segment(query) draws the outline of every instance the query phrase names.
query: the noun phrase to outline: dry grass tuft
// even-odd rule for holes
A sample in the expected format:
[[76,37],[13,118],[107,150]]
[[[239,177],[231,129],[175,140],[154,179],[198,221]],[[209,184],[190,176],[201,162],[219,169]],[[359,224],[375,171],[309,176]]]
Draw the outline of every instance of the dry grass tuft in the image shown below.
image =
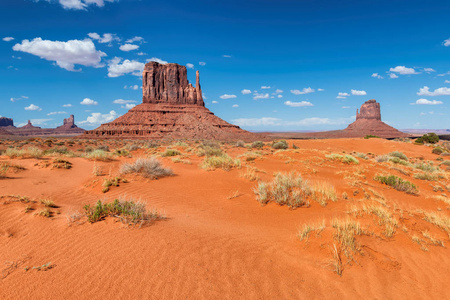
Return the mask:
[[156,158],[153,157],[149,159],[142,158],[138,158],[134,163],[126,163],[121,166],[120,171],[123,174],[128,174],[133,173],[138,174],[146,178],[157,179],[161,177],[169,176],[173,176],[173,171],[168,168],[164,168],[161,164]]
[[334,219],[332,222],[332,226],[335,230],[334,235],[335,240],[342,246],[342,250],[348,258],[352,256],[352,252],[356,252],[359,251],[359,246],[356,241],[356,236],[362,234],[362,230],[359,223],[355,221],[349,219],[345,220]]
[[312,198],[313,200],[318,202],[323,207],[327,205],[328,201],[331,201],[336,202],[338,198],[334,186],[326,182],[321,182],[313,185],[312,190]]
[[303,228],[299,230],[298,235],[298,236],[300,239],[301,240],[308,240],[310,232],[316,231],[315,232],[317,237],[325,228],[325,220],[323,220],[322,223],[310,225],[311,224],[304,224]]

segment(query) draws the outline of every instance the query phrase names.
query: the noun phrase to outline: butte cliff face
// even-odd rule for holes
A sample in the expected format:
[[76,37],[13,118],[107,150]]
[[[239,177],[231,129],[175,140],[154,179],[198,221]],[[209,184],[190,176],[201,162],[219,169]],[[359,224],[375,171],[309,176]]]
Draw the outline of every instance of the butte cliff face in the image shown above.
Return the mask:
[[356,121],[352,123],[345,129],[344,129],[342,134],[346,137],[359,137],[369,135],[374,135],[385,138],[403,137],[407,137],[408,135],[392,127],[381,121],[381,117],[380,104],[375,101],[377,100],[367,100],[361,107],[359,111],[360,112],[356,111]]
[[109,123],[103,124],[97,129],[85,132],[85,137],[120,138],[181,139],[214,139],[219,140],[254,139],[255,135],[225,121],[216,116],[204,106],[198,70],[196,76],[196,87],[192,86],[187,79],[187,68],[177,64],[167,64],[163,65],[156,62],[146,63],[143,73],[143,103],[131,109],[124,115]]
[[86,131],[78,127],[75,124],[74,116],[72,114],[70,117],[64,120],[63,125],[56,128],[44,128],[38,127],[33,125],[29,119],[27,124],[23,126],[18,128],[10,126],[8,127],[3,127],[10,133],[19,136],[45,136],[49,135],[70,136],[82,134]]
[[14,124],[13,119],[4,117],[0,117],[0,127],[7,127],[9,126],[14,127]]

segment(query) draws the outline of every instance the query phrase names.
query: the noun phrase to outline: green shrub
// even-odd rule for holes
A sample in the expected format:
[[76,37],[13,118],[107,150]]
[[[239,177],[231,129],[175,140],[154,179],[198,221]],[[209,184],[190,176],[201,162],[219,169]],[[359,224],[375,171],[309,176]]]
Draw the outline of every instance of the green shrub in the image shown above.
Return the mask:
[[403,153],[398,151],[395,151],[390,153],[389,152],[389,156],[398,158],[405,161],[408,161],[408,157]]
[[354,157],[350,155],[345,155],[345,156],[338,154],[332,153],[334,154],[326,155],[326,159],[327,158],[334,161],[336,160],[342,162],[346,164],[359,164],[359,161]]
[[428,173],[418,173],[414,175],[414,178],[422,180],[433,181],[439,180],[438,179],[438,177],[439,176]]
[[112,159],[111,154],[102,150],[93,150],[95,151],[85,153],[84,156],[86,158],[91,160],[100,161],[111,161]]
[[279,140],[281,141],[277,141],[273,142],[272,147],[272,148],[277,149],[287,149],[288,147],[288,143],[284,140]]
[[432,153],[435,154],[439,155],[443,153],[445,151],[440,147],[435,147],[434,149],[433,147]]
[[395,164],[400,164],[405,166],[409,166],[410,164],[409,162],[404,160],[397,157],[392,157],[388,160],[391,162]]
[[427,133],[429,134],[425,134],[417,139],[416,139],[415,143],[420,144],[428,143],[430,144],[434,144],[438,142],[439,142],[439,137],[434,133]]
[[261,141],[256,141],[254,142],[253,142],[251,146],[252,148],[256,148],[260,149],[264,147],[264,143]]
[[413,184],[412,183],[394,175],[386,176],[379,175],[375,176],[374,180],[381,182],[383,184],[390,186],[399,191],[403,191],[409,194],[417,194],[418,192],[417,187]]
[[121,166],[120,172],[124,174],[135,173],[147,178],[157,179],[161,177],[170,176],[174,175],[172,169],[164,168],[156,158],[153,157],[149,159],[142,158],[138,158],[134,163],[126,163]]
[[363,138],[366,139],[375,138],[379,138],[379,136],[373,135],[367,135]]
[[169,157],[176,156],[181,154],[181,152],[175,149],[166,149],[164,153],[161,154],[161,156],[165,157]]

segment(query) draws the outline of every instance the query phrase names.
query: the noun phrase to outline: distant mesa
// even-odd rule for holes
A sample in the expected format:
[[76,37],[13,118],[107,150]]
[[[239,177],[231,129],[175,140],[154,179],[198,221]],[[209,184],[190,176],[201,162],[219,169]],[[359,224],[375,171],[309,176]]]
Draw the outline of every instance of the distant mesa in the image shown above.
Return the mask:
[[255,139],[256,135],[246,131],[219,118],[206,108],[203,99],[200,83],[199,72],[196,73],[196,84],[195,88],[187,79],[187,67],[172,63],[163,65],[156,62],[150,62],[145,65],[143,73],[143,103],[138,105],[131,109],[124,115],[111,122],[104,124],[94,130],[86,131],[84,136],[90,138],[140,138],[163,139],[213,139],[220,140]]
[[0,128],[1,130],[0,135],[8,135],[6,134],[21,136],[43,136],[47,135],[62,136],[73,136],[82,134],[86,131],[80,128],[75,125],[74,115],[70,115],[70,117],[64,120],[63,125],[56,128],[43,128],[36,126],[35,127],[29,119],[27,124],[21,127],[15,127],[12,119],[8,118],[0,118]]

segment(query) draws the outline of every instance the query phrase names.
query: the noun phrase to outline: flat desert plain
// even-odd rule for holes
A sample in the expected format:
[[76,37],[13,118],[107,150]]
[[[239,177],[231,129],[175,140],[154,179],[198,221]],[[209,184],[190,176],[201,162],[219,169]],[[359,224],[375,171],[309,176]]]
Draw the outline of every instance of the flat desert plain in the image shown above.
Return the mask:
[[286,150],[284,144],[197,142],[158,143],[146,141],[60,139],[2,140],[0,146],[0,299],[9,299],[343,299],[449,299],[450,261],[450,157],[432,153],[432,146],[374,138],[369,139],[288,140]]

